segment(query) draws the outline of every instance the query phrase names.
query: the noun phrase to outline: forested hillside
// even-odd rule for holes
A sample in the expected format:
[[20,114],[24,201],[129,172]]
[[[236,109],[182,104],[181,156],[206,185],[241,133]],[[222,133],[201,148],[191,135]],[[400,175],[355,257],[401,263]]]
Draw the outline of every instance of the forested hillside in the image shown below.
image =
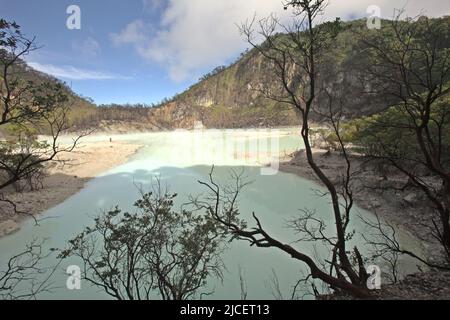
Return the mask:
[[[149,127],[158,129],[179,128],[193,128],[195,121],[202,121],[205,126],[211,128],[225,128],[296,125],[298,120],[294,112],[287,104],[267,99],[261,91],[281,92],[282,88],[273,76],[274,65],[254,49],[242,54],[238,60],[228,67],[218,67],[210,73],[201,78],[199,82],[184,92],[164,103],[151,109],[147,118]],[[393,101],[387,101],[385,96],[374,93],[373,95],[361,94],[377,84],[371,83],[365,76],[366,70],[373,61],[361,50],[362,44],[360,40],[368,32],[365,19],[349,22],[342,22],[339,33],[330,50],[322,57],[317,65],[320,80],[318,85],[324,88],[340,88],[340,95],[345,97],[345,116],[349,118],[357,118],[362,116],[371,115],[386,109]],[[312,116],[318,122],[321,118],[320,114],[327,108],[326,100],[319,96],[318,103]],[[385,33],[387,38],[392,31],[389,23],[382,23],[382,29],[378,32]],[[449,29],[450,17],[439,18],[445,29]],[[279,34],[280,41],[288,41],[289,35]],[[443,47],[450,48],[450,39]],[[296,79],[292,79],[291,85],[295,85]],[[427,23],[419,19],[416,23]],[[294,69],[291,74],[296,74]],[[323,25],[318,27],[327,27]]]
[[[220,68],[205,77],[199,82],[167,104],[153,111],[152,119],[165,126],[176,126],[187,127],[192,126],[194,121],[201,120],[208,127],[242,127],[265,126],[281,126],[297,124],[297,118],[292,110],[286,104],[267,99],[260,91],[282,92],[279,82],[273,79],[274,65],[255,50],[243,53],[238,61],[227,68]],[[319,86],[326,88],[340,87],[341,95],[346,97],[345,108],[347,117],[357,117],[373,114],[385,109],[387,104],[383,97],[375,94],[371,96],[362,94],[371,84],[363,79],[366,70],[370,62],[368,57],[360,49],[361,44],[359,40],[368,31],[365,20],[341,23],[340,31],[330,50],[317,62],[320,81]],[[313,119],[320,120],[320,112],[327,108],[326,103],[321,103],[320,97]],[[386,34],[390,34],[389,24],[385,23],[380,31]],[[279,41],[288,41],[289,35],[279,34]],[[450,22],[450,17],[441,18],[442,23],[448,26]],[[445,46],[450,47],[450,40]],[[295,85],[295,78],[290,85]],[[296,74],[294,69],[291,74]]]
[[[121,131],[169,130],[175,128],[192,128],[197,121],[202,121],[207,128],[215,128],[266,127],[296,125],[298,121],[294,111],[287,104],[267,99],[261,91],[277,93],[283,91],[278,82],[273,79],[273,64],[254,49],[242,53],[239,59],[228,67],[219,67],[204,76],[194,85],[184,92],[162,102],[157,105],[120,105],[116,104],[96,106],[87,98],[79,96],[64,84],[65,90],[70,98],[71,110],[69,116],[70,130],[75,131],[92,128],[102,131]],[[337,36],[331,48],[325,55],[321,56],[318,64],[319,86],[329,88],[339,87],[346,99],[345,103],[346,117],[353,118],[374,114],[385,109],[387,104],[383,97],[376,95],[365,95],[361,93],[373,84],[364,79],[364,74],[370,62],[368,58],[360,48],[361,44],[360,39],[367,31],[365,19],[342,23]],[[24,80],[30,80],[38,82],[52,81],[60,82],[54,78],[37,71],[23,64],[22,71]],[[320,96],[312,118],[318,121],[321,119],[320,114],[327,106]],[[289,34],[279,34],[278,41],[289,41]],[[380,31],[388,35],[391,31],[387,22]],[[448,26],[450,22],[450,17],[443,17],[440,22]],[[290,84],[295,86],[299,79],[293,78]],[[292,74],[300,74],[292,68]],[[326,23],[318,26],[324,28]],[[413,23],[421,23],[420,19]],[[450,42],[444,47],[449,48]]]
[[[12,67],[11,73],[9,76],[9,81],[14,82],[18,81],[18,87],[26,87],[27,85],[35,87],[48,84],[57,85],[61,86],[61,93],[67,96],[67,103],[69,107],[69,111],[67,115],[69,121],[67,127],[71,130],[76,130],[80,127],[84,126],[85,122],[89,119],[94,118],[97,113],[97,109],[94,103],[88,98],[83,97],[74,92],[70,87],[61,81],[49,75],[36,70],[27,65],[25,61],[19,59]],[[8,130],[11,126],[3,126],[1,129],[3,134],[8,134]],[[46,134],[47,128],[43,128],[39,133]],[[3,83],[3,74],[0,74],[0,82]],[[6,51],[0,51],[0,55],[6,55]],[[1,69],[3,69],[2,63],[0,62]]]

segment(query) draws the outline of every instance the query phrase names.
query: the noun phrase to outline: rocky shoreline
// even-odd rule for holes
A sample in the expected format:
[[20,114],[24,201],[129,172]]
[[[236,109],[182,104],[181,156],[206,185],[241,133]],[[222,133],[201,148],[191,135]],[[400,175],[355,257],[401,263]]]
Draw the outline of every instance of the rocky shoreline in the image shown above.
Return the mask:
[[[377,214],[382,219],[398,229],[406,232],[413,237],[419,240],[422,247],[420,251],[424,254],[423,258],[433,262],[440,262],[442,249],[432,236],[429,229],[424,227],[425,222],[429,222],[433,216],[429,202],[423,194],[408,184],[408,179],[392,172],[386,175],[381,175],[358,155],[352,155],[352,173],[354,177],[352,185],[356,204],[361,208]],[[381,290],[374,294],[374,299],[405,299],[409,300],[450,299],[450,271],[431,270],[408,275],[395,284],[383,286]],[[345,169],[344,158],[337,152],[332,152],[320,149],[314,149],[313,151],[317,164],[334,183],[339,183],[341,175]],[[280,165],[281,171],[298,175],[304,178],[320,183],[307,163],[304,151],[300,151],[285,158]],[[341,299],[346,297],[332,297],[331,299]]]

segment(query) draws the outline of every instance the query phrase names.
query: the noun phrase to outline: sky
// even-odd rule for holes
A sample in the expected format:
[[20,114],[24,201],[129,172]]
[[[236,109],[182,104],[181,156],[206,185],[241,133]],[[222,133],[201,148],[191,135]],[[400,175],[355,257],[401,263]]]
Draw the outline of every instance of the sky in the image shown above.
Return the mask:
[[[290,11],[283,10],[282,0],[49,0],[0,0],[0,18],[16,21],[21,27],[23,33],[30,37],[36,36],[36,42],[41,48],[26,57],[26,61],[36,69],[50,74],[64,81],[77,93],[93,99],[96,104],[113,103],[154,103],[183,91],[196,82],[199,77],[220,65],[227,65],[234,61],[248,45],[243,41],[237,26],[253,16],[263,18],[273,13],[286,23],[291,17]],[[375,5],[380,9],[380,15],[386,18],[391,17],[395,8],[404,8],[408,15],[415,16],[420,13],[435,17],[450,14],[450,0],[331,0],[322,21],[339,17],[344,20],[369,17],[368,8]],[[74,20],[73,4],[80,9],[80,20]]]

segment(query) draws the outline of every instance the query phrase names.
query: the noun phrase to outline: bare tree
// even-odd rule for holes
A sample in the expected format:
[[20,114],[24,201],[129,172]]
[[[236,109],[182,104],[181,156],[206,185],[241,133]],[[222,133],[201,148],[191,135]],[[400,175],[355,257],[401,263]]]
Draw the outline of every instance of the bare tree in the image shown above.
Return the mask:
[[[79,141],[86,133],[81,134],[73,140],[69,146],[61,147],[59,143],[60,136],[68,127],[68,115],[70,108],[67,89],[64,85],[54,80],[42,83],[37,83],[30,80],[25,76],[28,70],[23,58],[38,48],[35,44],[35,38],[30,39],[23,35],[18,24],[0,19],[0,131],[5,134],[6,139],[0,141],[0,209],[7,209],[8,213],[33,215],[33,213],[20,211],[14,202],[8,199],[7,189],[13,185],[17,191],[22,191],[24,182],[28,182],[31,189],[40,186],[45,168],[45,164],[54,161],[58,161],[57,154],[73,151]],[[16,254],[6,261],[5,270],[0,270],[0,297],[4,299],[35,299],[37,295],[51,289],[50,278],[56,269],[43,266],[43,261],[52,252],[45,252],[40,242],[34,240],[25,250]],[[41,141],[36,138],[39,133],[44,133],[50,136],[48,141]]]
[[240,299],[243,300],[247,300],[248,295],[248,291],[246,282],[245,278],[244,273],[241,267],[239,266],[239,274],[240,292]]
[[[353,284],[349,279],[338,262],[339,258],[337,254],[336,238],[327,236],[323,233],[324,229],[323,222],[317,219],[312,219],[311,223],[317,223],[319,226],[308,224],[305,232],[311,235],[315,240],[310,241],[322,241],[331,245],[332,260],[326,260],[325,265],[316,257],[312,257],[295,248],[290,244],[284,243],[272,237],[264,227],[255,213],[252,214],[256,225],[250,229],[247,225],[247,222],[239,218],[240,213],[237,207],[238,197],[242,190],[248,183],[243,180],[242,174],[238,174],[234,175],[235,183],[233,186],[220,186],[214,181],[213,174],[214,167],[210,174],[210,178],[207,182],[199,181],[200,184],[205,186],[210,192],[209,196],[205,199],[195,199],[194,203],[200,209],[204,209],[218,222],[228,230],[233,239],[247,241],[252,246],[263,248],[276,248],[290,255],[292,258],[304,263],[308,266],[311,278],[320,280],[327,284],[332,290],[360,298],[369,298],[370,294],[366,287],[366,284],[360,282]],[[305,219],[301,216],[299,229],[303,229]],[[365,271],[361,260],[358,266]],[[365,273],[361,278],[365,277]]]
[[43,247],[43,241],[34,240],[22,251],[11,257],[6,263],[3,270],[0,270],[0,299],[5,300],[30,300],[37,299],[39,294],[51,291],[54,287],[51,279],[60,264],[58,263],[54,266],[44,265],[51,252],[46,253]]
[[[89,133],[82,133],[75,138],[70,145],[63,147],[59,144],[60,135],[68,128],[68,115],[70,108],[67,90],[63,85],[55,80],[42,83],[36,83],[23,77],[27,67],[23,59],[27,55],[38,49],[34,38],[30,39],[22,34],[20,26],[14,22],[10,22],[0,19],[0,130],[9,132],[9,138],[5,141],[0,141],[0,201],[11,204],[6,198],[4,192],[7,187],[14,185],[20,190],[18,184],[22,181],[30,181],[33,188],[35,181],[39,184],[45,163],[57,160],[57,154],[74,151],[79,139]],[[45,133],[49,135],[48,141],[37,141],[37,133]]]
[[[298,113],[301,124],[301,134],[305,148],[308,164],[326,188],[332,202],[332,213],[335,225],[335,232],[333,236],[326,235],[324,222],[316,218],[313,211],[305,210],[303,215],[290,224],[304,241],[320,241],[330,247],[331,258],[322,263],[292,246],[272,237],[257,216],[253,214],[256,226],[248,230],[246,223],[239,220],[236,205],[236,199],[243,186],[240,176],[236,176],[236,186],[231,190],[225,189],[225,196],[211,174],[209,182],[200,182],[210,190],[214,200],[211,205],[200,204],[208,209],[211,215],[228,229],[236,238],[249,241],[253,245],[266,248],[270,247],[279,249],[307,265],[313,279],[320,279],[334,290],[362,298],[371,296],[366,286],[367,274],[359,250],[355,247],[351,253],[347,246],[347,241],[351,238],[353,233],[347,231],[353,202],[350,184],[350,163],[347,161],[347,170],[344,174],[344,186],[341,193],[345,204],[341,203],[340,192],[335,185],[316,163],[312,150],[310,138],[310,116],[317,101],[318,92],[322,90],[319,85],[317,66],[320,56],[338,33],[340,24],[339,20],[314,27],[316,20],[323,14],[327,1],[302,0],[304,1],[288,1],[285,5],[286,9],[292,7],[295,18],[292,26],[283,25],[274,16],[256,22],[255,19],[242,26],[241,31],[250,45],[272,65],[275,79],[279,85],[279,90],[274,90],[263,85],[255,88],[268,99],[291,105]],[[339,123],[333,120],[332,124],[339,135]],[[253,29],[256,23],[260,27],[257,35]],[[345,155],[345,148],[341,140],[342,151]],[[278,32],[284,30],[284,35]],[[262,40],[261,45],[256,42]],[[330,99],[330,104],[335,103]]]
[[95,219],[95,225],[86,229],[69,242],[69,247],[59,255],[63,258],[74,256],[80,258],[84,264],[83,278],[102,289],[108,294],[118,300],[146,300],[159,297],[164,300],[183,300],[195,297],[199,298],[211,292],[205,291],[209,277],[221,278],[223,265],[220,256],[225,247],[222,228],[211,218],[182,209],[179,213],[172,209],[176,195],[164,190],[158,182],[150,193],[142,193],[142,198],[135,203],[138,212],[133,214],[124,212],[117,208]]
[[[408,178],[408,183],[414,186],[428,198],[435,213],[429,224],[433,235],[442,246],[448,261],[450,261],[450,158],[449,152],[450,108],[449,98],[450,64],[448,44],[450,40],[449,20],[444,18],[431,20],[425,17],[403,19],[403,11],[398,11],[393,20],[383,22],[389,36],[376,31],[369,32],[361,35],[363,53],[369,57],[369,63],[363,75],[372,85],[367,88],[366,94],[384,94],[392,108],[382,115],[371,119],[369,128],[362,134],[371,137],[364,142],[362,152],[370,158],[383,161]],[[421,173],[423,168],[431,174],[427,177]]]

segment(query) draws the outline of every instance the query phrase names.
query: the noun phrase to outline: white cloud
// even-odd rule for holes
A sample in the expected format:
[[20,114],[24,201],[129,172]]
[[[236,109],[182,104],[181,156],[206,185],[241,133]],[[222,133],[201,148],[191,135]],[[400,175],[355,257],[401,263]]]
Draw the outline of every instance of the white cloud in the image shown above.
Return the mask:
[[141,20],[135,20],[127,25],[122,31],[118,33],[114,33],[109,36],[114,45],[118,46],[128,44],[133,44],[137,46],[146,42],[148,38],[145,28],[145,23]]
[[[250,18],[256,13],[258,17],[265,17],[274,12],[282,19],[289,17],[289,11],[283,10],[282,1],[272,0],[168,0],[158,26],[154,26],[157,30],[153,31],[151,25],[141,20],[136,20],[127,25],[121,32],[111,35],[111,39],[115,45],[133,45],[137,53],[148,61],[158,63],[167,67],[170,77],[177,82],[192,76],[201,69],[214,67],[224,63],[231,57],[237,54],[245,48],[245,44],[240,36],[236,25],[241,23]],[[391,17],[395,7],[405,7],[409,15],[416,15],[426,6],[425,14],[432,16],[438,16],[450,11],[450,2],[444,3],[439,0],[429,0],[425,3],[420,0],[413,0],[396,2],[389,0],[331,0],[323,20],[339,17],[345,19],[349,17],[367,17],[366,9],[371,5],[376,5],[380,7],[383,17]],[[155,2],[150,0],[144,0],[150,4]]]
[[36,62],[28,62],[27,64],[36,70],[40,71],[58,78],[62,78],[72,80],[104,80],[123,79],[127,79],[128,77],[119,76],[111,74],[89,70],[84,69],[80,69],[72,66],[57,66],[50,64],[43,64]]
[[83,55],[89,57],[96,57],[100,55],[101,51],[101,47],[97,40],[91,37],[89,37],[81,41],[74,41],[72,44],[72,48],[77,51],[81,53]]
[[162,7],[163,5],[164,0],[142,0],[144,10],[150,12],[154,11]]

